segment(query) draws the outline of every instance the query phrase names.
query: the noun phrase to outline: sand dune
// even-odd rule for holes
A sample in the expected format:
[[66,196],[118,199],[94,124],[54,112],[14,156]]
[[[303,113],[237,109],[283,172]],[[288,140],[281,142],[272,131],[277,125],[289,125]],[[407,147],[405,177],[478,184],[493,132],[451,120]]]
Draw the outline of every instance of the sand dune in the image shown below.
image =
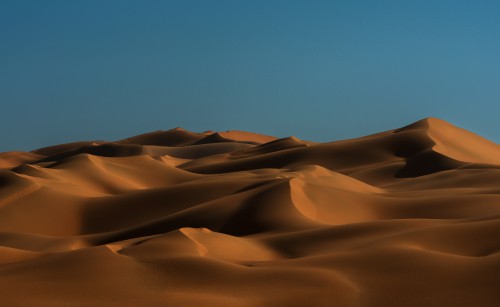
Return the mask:
[[95,141],[57,145],[28,152],[0,152],[0,273],[1,305],[16,306],[498,306],[500,302],[500,240],[500,145],[439,119],[428,118],[401,128],[345,141],[314,143],[293,137],[281,138],[240,131],[193,133],[180,128],[144,134],[113,142]]
[[13,151],[11,152],[6,152],[0,153],[0,169],[8,169],[28,163],[38,161],[45,156],[28,152],[21,152]]

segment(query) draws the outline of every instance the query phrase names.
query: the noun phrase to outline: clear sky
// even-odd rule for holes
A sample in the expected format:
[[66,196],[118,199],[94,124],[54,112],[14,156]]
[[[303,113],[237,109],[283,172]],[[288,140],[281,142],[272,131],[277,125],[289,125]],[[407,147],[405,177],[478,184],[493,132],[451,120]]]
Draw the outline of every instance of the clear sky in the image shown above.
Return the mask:
[[0,150],[30,150],[47,145],[80,140],[114,140],[146,132],[180,126],[193,131],[240,129],[280,136],[294,135],[300,138],[321,141],[350,138],[399,127],[427,116],[439,117],[500,143],[500,1],[458,0],[404,1],[359,1],[227,0],[131,1],[119,0],[51,1],[0,0]]

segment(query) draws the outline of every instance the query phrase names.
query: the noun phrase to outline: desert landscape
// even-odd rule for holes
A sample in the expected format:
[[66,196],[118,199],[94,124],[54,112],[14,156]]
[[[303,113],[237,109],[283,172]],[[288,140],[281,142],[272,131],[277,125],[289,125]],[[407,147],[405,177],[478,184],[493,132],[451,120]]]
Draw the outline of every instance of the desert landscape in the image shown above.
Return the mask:
[[50,146],[29,152],[5,152],[0,154],[0,304],[4,306],[500,306],[500,145],[437,118],[427,118],[404,127],[349,140],[318,143],[293,137],[281,138],[241,131],[193,133],[180,128],[148,133],[113,142],[89,141]]

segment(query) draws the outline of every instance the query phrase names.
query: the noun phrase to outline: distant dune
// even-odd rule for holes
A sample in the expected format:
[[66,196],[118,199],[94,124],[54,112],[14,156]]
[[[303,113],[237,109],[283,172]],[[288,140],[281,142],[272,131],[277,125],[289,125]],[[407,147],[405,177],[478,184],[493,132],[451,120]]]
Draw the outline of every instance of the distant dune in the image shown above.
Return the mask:
[[270,136],[240,131],[194,133],[178,128],[166,131],[157,131],[113,142],[95,141],[58,145],[27,152],[0,152],[0,306],[448,306],[500,306],[500,146],[472,133],[435,118],[427,118],[402,128],[344,141],[316,143],[292,137],[281,139]]

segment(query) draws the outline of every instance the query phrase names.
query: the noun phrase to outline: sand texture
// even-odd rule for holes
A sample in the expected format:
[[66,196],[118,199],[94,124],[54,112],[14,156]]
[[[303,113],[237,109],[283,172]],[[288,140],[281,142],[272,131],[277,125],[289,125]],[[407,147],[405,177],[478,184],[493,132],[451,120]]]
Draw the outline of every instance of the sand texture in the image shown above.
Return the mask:
[[325,143],[303,141],[295,137],[279,138],[240,131],[194,133],[179,128],[145,134],[113,142],[81,142],[52,146],[28,152],[0,152],[0,305],[5,306],[472,306],[500,306],[500,146],[472,133],[435,118],[427,118],[402,128],[354,139]]

